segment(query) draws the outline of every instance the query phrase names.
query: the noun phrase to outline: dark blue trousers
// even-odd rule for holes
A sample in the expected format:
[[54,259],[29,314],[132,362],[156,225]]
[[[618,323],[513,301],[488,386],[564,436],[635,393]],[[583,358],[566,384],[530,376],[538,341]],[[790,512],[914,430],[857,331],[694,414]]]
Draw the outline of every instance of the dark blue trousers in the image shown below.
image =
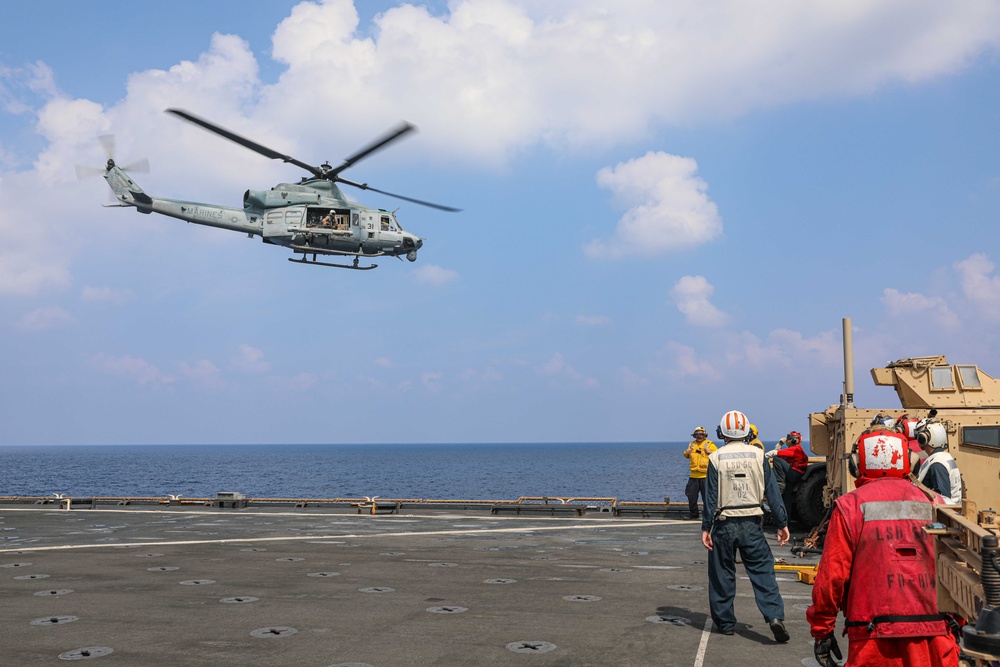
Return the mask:
[[721,629],[731,628],[737,623],[733,607],[736,593],[736,555],[738,551],[752,585],[757,606],[766,621],[774,619],[784,619],[784,607],[775,576],[773,556],[760,524],[760,517],[741,517],[715,521],[712,528],[713,549],[708,555],[709,597],[711,614],[714,624]]

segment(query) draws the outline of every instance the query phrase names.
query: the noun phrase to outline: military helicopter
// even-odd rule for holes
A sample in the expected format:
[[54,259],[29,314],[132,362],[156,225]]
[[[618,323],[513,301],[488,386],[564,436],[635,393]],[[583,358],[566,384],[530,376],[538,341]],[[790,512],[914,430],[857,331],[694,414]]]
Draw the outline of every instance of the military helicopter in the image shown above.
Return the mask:
[[[263,242],[289,248],[302,258],[287,258],[292,262],[358,270],[373,270],[379,265],[359,266],[359,259],[386,256],[406,257],[411,262],[415,261],[424,240],[402,228],[393,212],[373,208],[348,200],[336,184],[341,183],[444,211],[457,212],[462,210],[388,192],[341,177],[341,173],[361,160],[416,129],[414,125],[405,122],[379,139],[346,159],[336,168],[325,162],[317,168],[245,138],[186,111],[171,108],[165,111],[228,139],[264,156],[298,166],[310,173],[297,184],[281,183],[268,190],[247,190],[243,197],[243,209],[155,197],[146,194],[110,156],[107,161],[103,176],[113,191],[120,207],[135,207],[141,214],[157,213],[194,223],[245,233],[251,238],[261,235]],[[353,256],[353,263],[347,264],[317,261],[319,256]]]

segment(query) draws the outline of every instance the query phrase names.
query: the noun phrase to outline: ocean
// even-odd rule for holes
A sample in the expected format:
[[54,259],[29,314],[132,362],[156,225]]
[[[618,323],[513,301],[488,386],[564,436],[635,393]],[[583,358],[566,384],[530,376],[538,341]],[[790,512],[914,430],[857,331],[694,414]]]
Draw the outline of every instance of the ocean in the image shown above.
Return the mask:
[[687,442],[659,443],[460,444],[358,445],[230,445],[0,446],[0,495],[49,496],[56,493],[72,496],[153,496],[214,497],[219,491],[237,491],[252,497],[320,498],[378,496],[385,498],[465,499],[509,500],[520,496],[605,497],[643,501],[682,500],[690,466],[683,455]]

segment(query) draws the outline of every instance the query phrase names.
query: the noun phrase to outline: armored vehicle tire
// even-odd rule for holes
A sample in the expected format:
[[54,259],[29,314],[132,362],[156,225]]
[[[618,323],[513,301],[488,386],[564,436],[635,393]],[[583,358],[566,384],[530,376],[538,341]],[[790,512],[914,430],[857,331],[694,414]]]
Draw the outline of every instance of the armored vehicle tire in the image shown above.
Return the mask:
[[810,526],[816,526],[822,521],[826,513],[826,509],[823,500],[823,490],[827,482],[827,474],[824,463],[815,464],[819,469],[807,472],[807,478],[799,485],[795,497],[795,508],[799,518],[802,522]]

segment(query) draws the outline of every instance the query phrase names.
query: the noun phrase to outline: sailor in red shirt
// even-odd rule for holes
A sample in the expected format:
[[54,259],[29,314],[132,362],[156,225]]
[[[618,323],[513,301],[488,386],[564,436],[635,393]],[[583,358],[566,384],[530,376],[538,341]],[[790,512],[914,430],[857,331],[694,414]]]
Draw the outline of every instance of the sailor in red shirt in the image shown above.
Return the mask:
[[808,457],[802,446],[802,435],[796,431],[791,431],[784,440],[785,444],[783,448],[770,451],[765,455],[772,458],[773,466],[777,474],[779,485],[786,508],[794,507],[794,492],[802,478],[809,464]]
[[805,472],[808,465],[808,456],[805,452],[802,446],[802,437],[800,433],[796,431],[792,431],[787,435],[785,440],[786,444],[784,448],[777,451],[776,455],[781,458],[787,460],[793,472],[798,473],[798,477],[794,480],[797,482]]
[[834,633],[838,610],[844,611],[849,645],[846,667],[873,665],[893,667],[958,667],[959,648],[943,616],[938,612],[933,540],[922,528],[933,520],[933,506],[926,496],[905,478],[910,473],[910,458],[905,437],[900,433],[881,430],[861,434],[848,465],[858,479],[857,489],[838,498],[832,513],[807,618],[815,641],[814,652],[820,667],[835,667],[832,656],[841,657]]

